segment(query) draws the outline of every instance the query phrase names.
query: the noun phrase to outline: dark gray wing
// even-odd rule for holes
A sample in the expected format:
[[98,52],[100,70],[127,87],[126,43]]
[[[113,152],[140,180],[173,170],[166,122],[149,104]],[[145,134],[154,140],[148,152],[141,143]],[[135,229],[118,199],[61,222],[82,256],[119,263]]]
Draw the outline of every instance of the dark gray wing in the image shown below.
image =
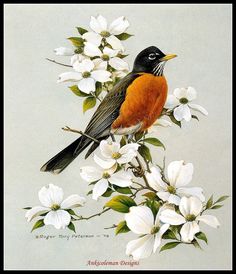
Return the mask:
[[[125,99],[126,94],[126,90],[131,83],[138,77],[141,75],[137,73],[130,73],[119,81],[113,88],[105,97],[98,107],[85,130],[85,133],[99,140],[102,137],[109,136],[110,128],[113,122],[119,115],[119,111],[121,106]],[[86,139],[86,137],[81,139],[81,143],[79,144],[77,150],[81,146]]]

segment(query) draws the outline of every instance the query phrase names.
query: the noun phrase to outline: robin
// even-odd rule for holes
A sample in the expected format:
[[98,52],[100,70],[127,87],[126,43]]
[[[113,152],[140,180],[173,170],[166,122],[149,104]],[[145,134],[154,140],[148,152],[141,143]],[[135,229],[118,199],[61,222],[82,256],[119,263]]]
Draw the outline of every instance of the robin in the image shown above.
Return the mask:
[[[84,132],[86,135],[90,136],[99,141],[106,139],[114,134],[119,135],[132,135],[138,132],[145,132],[157,119],[160,116],[166,100],[168,87],[167,82],[163,74],[165,63],[178,55],[172,54],[166,55],[155,46],[150,46],[139,53],[134,62],[133,70],[116,84],[113,88],[105,97],[96,110]],[[100,144],[83,135],[57,154],[41,167],[41,171],[48,171],[58,175],[62,171],[86,148],[93,143],[86,154],[86,159]]]

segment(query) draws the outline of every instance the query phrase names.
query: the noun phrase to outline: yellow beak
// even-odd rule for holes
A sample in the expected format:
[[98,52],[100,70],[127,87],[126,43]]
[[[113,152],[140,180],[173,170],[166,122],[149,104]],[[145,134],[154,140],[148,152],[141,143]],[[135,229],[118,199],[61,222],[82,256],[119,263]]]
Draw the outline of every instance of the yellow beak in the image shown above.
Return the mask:
[[167,55],[165,55],[162,59],[161,57],[160,61],[167,61],[176,57],[178,56],[175,54],[169,54]]

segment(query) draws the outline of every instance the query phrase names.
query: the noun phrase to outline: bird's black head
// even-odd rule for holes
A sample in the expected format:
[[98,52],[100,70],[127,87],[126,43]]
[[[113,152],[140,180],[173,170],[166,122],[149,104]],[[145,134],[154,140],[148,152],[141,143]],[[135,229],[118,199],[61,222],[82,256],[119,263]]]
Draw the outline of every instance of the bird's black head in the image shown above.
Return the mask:
[[133,72],[140,72],[151,73],[155,75],[159,76],[163,75],[163,71],[166,61],[171,59],[177,56],[178,55],[172,54],[165,55],[167,54],[165,54],[155,46],[150,46],[139,53],[134,61]]

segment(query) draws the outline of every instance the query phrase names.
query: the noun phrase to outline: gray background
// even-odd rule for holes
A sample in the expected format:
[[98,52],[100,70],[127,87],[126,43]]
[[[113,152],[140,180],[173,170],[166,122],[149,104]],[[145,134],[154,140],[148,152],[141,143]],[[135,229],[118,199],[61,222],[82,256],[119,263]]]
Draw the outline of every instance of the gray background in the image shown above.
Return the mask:
[[[113,261],[130,260],[125,254],[125,247],[128,241],[137,237],[131,233],[114,237],[112,230],[102,230],[122,219],[122,214],[110,212],[100,217],[77,223],[77,234],[97,234],[101,236],[94,239],[86,239],[68,240],[55,238],[50,240],[36,239],[34,235],[73,235],[68,231],[57,231],[49,227],[30,233],[32,225],[25,222],[23,207],[39,204],[37,193],[42,186],[52,183],[63,187],[66,196],[75,193],[85,195],[90,188],[80,179],[79,168],[85,164],[82,156],[75,160],[71,166],[58,176],[40,172],[39,169],[42,164],[76,137],[73,133],[62,132],[61,127],[66,125],[83,130],[94,111],[82,114],[82,100],[70,92],[66,84],[56,84],[58,73],[66,72],[66,68],[47,62],[46,57],[55,58],[53,48],[71,45],[65,38],[76,35],[76,26],[88,27],[90,16],[100,14],[106,17],[110,22],[119,16],[126,15],[131,24],[128,32],[136,35],[123,43],[130,54],[127,59],[130,65],[139,51],[150,45],[156,45],[166,53],[177,53],[178,57],[166,65],[165,74],[168,80],[170,93],[176,87],[192,85],[198,92],[198,98],[196,102],[204,106],[209,112],[208,118],[199,114],[200,122],[195,120],[185,125],[181,130],[176,126],[165,129],[161,128],[156,136],[165,143],[167,150],[153,148],[156,163],[161,163],[165,154],[167,162],[183,159],[194,164],[195,170],[192,185],[203,187],[208,198],[213,192],[216,198],[224,194],[231,195],[231,41],[231,5],[84,5],[5,5],[5,125],[5,269],[101,269],[101,267],[86,266],[88,260]],[[218,230],[202,225],[203,231],[208,235],[209,245],[204,245],[204,252],[189,246],[180,246],[175,249],[153,255],[135,267],[117,267],[123,269],[231,269],[231,199],[228,199],[223,208],[212,212],[219,219],[221,226]],[[88,198],[87,207],[81,209],[81,214],[87,216],[101,210],[104,200],[96,202]],[[58,56],[57,60],[67,62],[67,58]],[[103,237],[104,232],[111,237]]]

